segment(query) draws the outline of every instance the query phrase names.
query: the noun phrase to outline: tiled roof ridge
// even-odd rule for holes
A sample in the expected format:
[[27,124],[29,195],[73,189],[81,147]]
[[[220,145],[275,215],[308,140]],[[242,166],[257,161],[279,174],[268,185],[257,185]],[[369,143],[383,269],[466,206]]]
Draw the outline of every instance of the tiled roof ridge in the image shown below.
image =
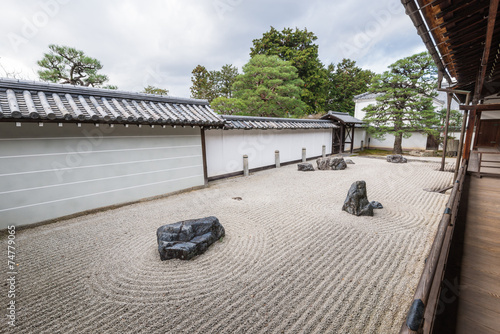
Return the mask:
[[101,88],[64,84],[60,84],[36,81],[21,80],[17,79],[3,78],[0,77],[0,88],[17,90],[40,91],[60,93],[65,93],[83,95],[92,95],[102,97],[110,97],[126,99],[146,100],[150,100],[169,103],[199,104],[208,105],[208,101],[202,99],[184,98],[149,94],[119,90],[114,90]]

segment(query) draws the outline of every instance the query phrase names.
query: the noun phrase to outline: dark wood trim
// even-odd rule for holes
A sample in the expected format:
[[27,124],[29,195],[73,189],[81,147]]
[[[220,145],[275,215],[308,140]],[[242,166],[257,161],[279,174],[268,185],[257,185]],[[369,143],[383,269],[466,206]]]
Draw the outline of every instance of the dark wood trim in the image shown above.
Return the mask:
[[487,111],[493,111],[497,110],[500,111],[500,104],[481,104],[477,105],[460,105],[459,109],[462,110],[468,110]]
[[201,141],[202,151],[203,163],[204,183],[205,185],[208,184],[208,176],[207,159],[206,148],[205,129],[201,127],[200,128]]

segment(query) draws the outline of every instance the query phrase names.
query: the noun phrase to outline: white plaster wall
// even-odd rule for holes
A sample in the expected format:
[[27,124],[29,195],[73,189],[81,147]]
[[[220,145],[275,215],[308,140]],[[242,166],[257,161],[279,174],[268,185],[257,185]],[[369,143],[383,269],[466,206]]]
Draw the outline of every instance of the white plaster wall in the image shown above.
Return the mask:
[[306,147],[306,153],[308,158],[322,155],[322,146],[326,145],[326,154],[331,154],[332,138],[332,129],[286,130],[224,130],[214,129],[205,131],[206,139],[207,165],[208,177],[218,176],[241,171],[243,170],[243,155],[248,155],[249,167],[250,169],[273,165],[275,162],[275,150],[280,150],[280,160],[282,163],[301,159],[302,155],[302,148]]
[[[427,142],[427,134],[424,133],[414,132],[410,138],[403,138],[402,143],[403,150],[425,150]],[[394,145],[394,135],[388,134],[381,140],[371,137],[368,134],[365,146],[366,148],[368,145],[368,139],[370,139],[369,148],[374,149],[388,149],[392,150]]]
[[359,119],[362,120],[363,120],[366,114],[366,112],[362,109],[372,104],[376,104],[376,100],[374,99],[367,99],[365,100],[357,100],[355,103],[355,113],[354,117]]
[[36,123],[22,123],[22,127],[16,127],[15,123],[0,123],[0,230],[10,225],[25,225],[106,206],[139,200],[143,198],[160,195],[204,184],[200,128],[144,127],[116,125],[112,129],[108,124],[96,127],[92,124],[82,124],[81,128],[74,124],[65,124],[60,128],[57,123],[46,123],[42,128]]

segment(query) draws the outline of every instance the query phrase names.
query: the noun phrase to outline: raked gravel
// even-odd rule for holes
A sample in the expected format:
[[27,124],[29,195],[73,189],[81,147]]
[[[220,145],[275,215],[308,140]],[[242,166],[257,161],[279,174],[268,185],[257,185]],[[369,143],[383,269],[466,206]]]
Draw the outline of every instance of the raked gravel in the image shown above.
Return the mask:
[[[342,171],[298,172],[296,165],[258,172],[247,177],[239,177],[212,182],[207,188],[18,231],[16,241],[19,266],[16,300],[16,329],[9,332],[25,333],[381,333],[398,333],[420,276],[448,196],[423,190],[444,188],[452,182],[453,172],[439,172],[439,163],[410,162],[406,164],[392,164],[383,160],[352,157],[355,164]],[[212,215],[218,217],[226,232],[226,237],[212,246],[206,253],[190,261],[172,260],[160,262],[155,233],[160,225]],[[385,208],[375,211],[375,217],[356,217],[340,210],[349,188],[356,180],[366,180],[368,199],[381,202]],[[7,305],[6,283],[2,283],[1,305]],[[0,332],[9,331],[5,315],[0,325]],[[7,241],[4,235],[0,244],[6,247]]]

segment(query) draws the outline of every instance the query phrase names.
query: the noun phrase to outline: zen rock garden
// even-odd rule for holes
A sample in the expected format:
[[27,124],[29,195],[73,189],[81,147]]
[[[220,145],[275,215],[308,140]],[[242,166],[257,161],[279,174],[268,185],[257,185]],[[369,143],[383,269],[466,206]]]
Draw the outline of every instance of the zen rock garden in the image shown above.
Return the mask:
[[188,220],[162,226],[157,229],[157,234],[158,250],[162,261],[174,258],[185,260],[189,260],[195,256],[204,253],[208,248],[212,244],[221,238],[225,235],[225,230],[216,217],[211,216],[205,218]]
[[343,170],[347,168],[347,165],[343,157],[330,157],[328,158],[318,158],[316,161],[318,170]]
[[382,204],[375,201],[369,202],[367,197],[366,182],[364,181],[355,181],[351,186],[348,192],[348,194],[343,205],[342,210],[354,215],[359,216],[373,216],[373,209],[379,209],[383,208]]
[[407,163],[407,159],[402,156],[402,155],[397,154],[395,155],[388,155],[387,158],[387,162],[396,163]]

